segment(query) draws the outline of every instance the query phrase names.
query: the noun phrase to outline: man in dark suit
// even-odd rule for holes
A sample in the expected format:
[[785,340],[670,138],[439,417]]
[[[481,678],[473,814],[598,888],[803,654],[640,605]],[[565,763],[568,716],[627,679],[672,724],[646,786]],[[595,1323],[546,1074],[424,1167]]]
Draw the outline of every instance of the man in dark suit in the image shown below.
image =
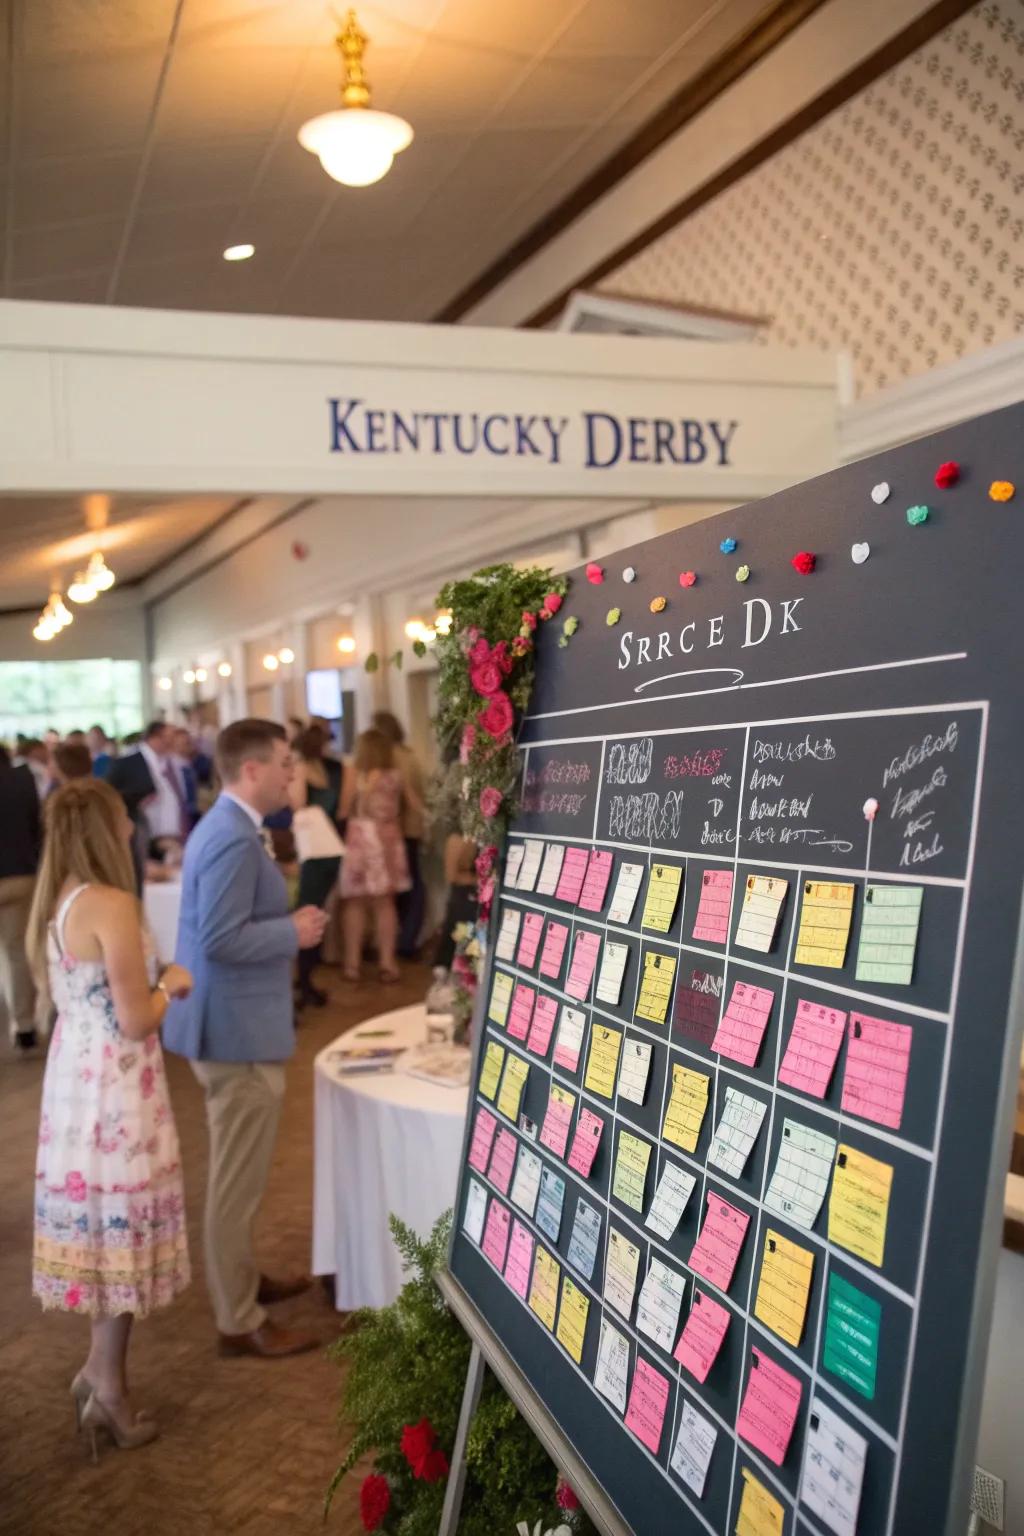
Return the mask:
[[13,767],[5,749],[0,745],[0,996],[5,1004],[15,1045],[22,1051],[31,1049],[36,1043],[35,1014],[35,991],[27,960],[25,946],[28,919],[40,851],[41,833],[39,798],[31,771],[25,766]]

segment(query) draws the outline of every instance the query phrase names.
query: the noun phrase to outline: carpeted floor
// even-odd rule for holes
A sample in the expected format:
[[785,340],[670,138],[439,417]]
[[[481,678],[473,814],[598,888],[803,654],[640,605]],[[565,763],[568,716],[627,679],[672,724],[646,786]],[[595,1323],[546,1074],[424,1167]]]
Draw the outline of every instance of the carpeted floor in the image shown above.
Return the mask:
[[[340,1371],[319,1352],[280,1362],[218,1359],[203,1276],[200,1228],[206,1164],[206,1136],[201,1095],[186,1063],[168,1056],[169,1078],[183,1152],[194,1276],[192,1288],[176,1305],[139,1325],[130,1357],[138,1402],[154,1411],[163,1431],[157,1443],[136,1452],[120,1452],[101,1439],[99,1465],[92,1466],[85,1440],[76,1439],[68,1384],[87,1352],[85,1321],[41,1311],[30,1295],[32,1188],[43,1059],[19,1060],[0,1043],[0,1532],[5,1536],[252,1536],[351,1536],[360,1531],[356,1478],[340,1491],[327,1527],[321,1522],[322,1495],[347,1441],[336,1421]],[[335,970],[324,972],[334,997],[327,1009],[307,1013],[289,1076],[280,1140],[262,1222],[261,1256],[269,1273],[291,1273],[309,1267],[312,1176],[312,1060],[324,1043],[368,1016],[421,999],[430,977],[425,967],[407,966],[400,985],[346,987]],[[278,1319],[314,1327],[328,1346],[343,1323],[320,1288],[273,1310]]]

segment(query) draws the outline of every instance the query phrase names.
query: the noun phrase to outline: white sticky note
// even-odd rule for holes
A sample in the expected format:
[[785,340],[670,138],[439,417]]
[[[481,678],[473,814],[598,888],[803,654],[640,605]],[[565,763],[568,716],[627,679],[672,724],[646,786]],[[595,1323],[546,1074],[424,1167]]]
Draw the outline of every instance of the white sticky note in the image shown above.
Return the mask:
[[487,1202],[487,1190],[476,1180],[470,1177],[463,1220],[463,1229],[472,1242],[479,1246],[483,1231]]
[[674,1233],[696,1184],[696,1176],[666,1161],[662,1171],[645,1225],[658,1234],[663,1240],[668,1241]]
[[523,891],[533,891],[535,886],[540,868],[545,845],[541,840],[527,839],[524,846],[524,853],[516,884],[517,889]]
[[866,1440],[840,1418],[821,1399],[814,1397],[810,1404],[799,1499],[815,1514],[824,1526],[838,1536],[855,1536],[867,1450]]
[[608,921],[623,925],[630,923],[638,894],[643,880],[645,866],[641,863],[626,862],[620,866],[608,915]]
[[557,887],[565,852],[565,845],[561,843],[549,843],[546,848],[539,876],[536,883],[536,894],[553,897]]
[[520,908],[506,907],[503,913],[495,948],[496,957],[511,963],[514,959],[522,914]]
[[752,1095],[744,1093],[733,1087],[726,1087],[725,1104],[708,1153],[708,1164],[718,1168],[729,1177],[738,1180],[742,1174],[758,1136],[767,1108],[766,1103]]
[[617,1089],[619,1097],[642,1107],[645,1098],[652,1052],[652,1043],[628,1039],[623,1043]]
[[671,1456],[671,1467],[698,1498],[702,1498],[708,1470],[717,1438],[718,1430],[711,1420],[702,1415],[693,1404],[683,1398],[676,1441]]
[[603,946],[595,998],[615,1007],[620,1000],[624,975],[630,949],[627,944],[610,940],[606,940]]
[[640,1291],[638,1302],[636,1325],[638,1331],[650,1338],[669,1354],[672,1350],[679,1330],[679,1315],[685,1291],[685,1278],[656,1257],[652,1257]]
[[596,1389],[623,1414],[626,1408],[629,1361],[629,1346],[627,1338],[602,1317],[598,1352],[594,1381]]

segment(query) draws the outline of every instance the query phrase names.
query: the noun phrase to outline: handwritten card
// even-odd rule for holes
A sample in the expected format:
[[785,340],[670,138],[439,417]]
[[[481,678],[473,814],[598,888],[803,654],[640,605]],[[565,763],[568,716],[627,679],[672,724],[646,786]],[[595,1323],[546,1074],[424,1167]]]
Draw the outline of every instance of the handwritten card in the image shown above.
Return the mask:
[[641,988],[635,1012],[635,1017],[658,1023],[664,1023],[667,1017],[677,963],[677,957],[648,951],[645,955]]
[[588,996],[596,965],[601,942],[600,934],[583,930],[576,935],[568,977],[564,988],[568,995],[582,1001]]
[[590,852],[583,886],[578,904],[581,910],[597,913],[602,909],[610,878],[614,858],[610,851],[595,848]]
[[614,1098],[617,1067],[622,1039],[622,1031],[603,1025],[593,1025],[591,1035],[590,1047],[583,1087],[609,1100]]
[[702,877],[700,898],[692,935],[693,939],[700,943],[725,944],[728,940],[734,875],[732,870],[707,870]]
[[629,955],[629,945],[607,939],[602,948],[601,962],[595,996],[597,1000],[616,1007],[620,1000],[625,971]]
[[554,1331],[561,1269],[559,1263],[537,1242],[531,1288],[529,1294],[528,1305],[550,1331]]
[[624,862],[620,867],[608,915],[608,922],[629,926],[642,882],[645,867],[642,863]]
[[757,1347],[752,1347],[753,1358],[736,1426],[737,1433],[776,1466],[783,1464],[795,1424],[802,1394],[802,1381],[784,1369]]
[[507,1195],[511,1181],[516,1157],[517,1140],[511,1131],[501,1127],[498,1131],[493,1147],[487,1176],[501,1194]]
[[496,1199],[492,1198],[487,1215],[482,1247],[485,1254],[500,1272],[504,1270],[511,1220],[510,1212]]
[[558,1009],[557,999],[542,994],[537,997],[530,1031],[527,1041],[527,1050],[542,1057],[546,1055],[556,1021]]
[[516,882],[516,889],[523,891],[533,891],[536,883],[544,850],[544,841],[533,839],[527,839],[524,846],[524,852]]
[[855,1536],[867,1453],[867,1441],[818,1397],[811,1400],[799,1497],[801,1502],[816,1515],[823,1526],[838,1536]]
[[590,1302],[588,1297],[567,1275],[563,1278],[556,1336],[573,1359],[580,1365],[582,1359]]
[[547,843],[542,864],[536,886],[536,894],[548,897],[554,897],[561,873],[565,849],[565,845],[561,843]]
[[467,1160],[469,1164],[479,1172],[484,1174],[488,1165],[493,1141],[498,1122],[489,1111],[481,1107],[477,1111],[474,1123],[474,1128]]
[[708,1164],[719,1169],[734,1181],[740,1178],[756,1141],[767,1109],[767,1104],[760,1099],[730,1086],[726,1088],[723,1111],[718,1125],[715,1129],[708,1155]]
[[510,963],[514,960],[522,913],[521,909],[516,907],[506,907],[503,912],[495,949],[495,957]]
[[883,1262],[887,1220],[893,1175],[892,1167],[850,1146],[839,1143],[828,1215],[829,1240],[880,1268]]
[[505,1048],[493,1040],[488,1040],[481,1068],[479,1080],[479,1092],[493,1103],[497,1092],[505,1056]]
[[557,1243],[560,1233],[565,1191],[565,1181],[552,1169],[545,1167],[542,1171],[536,1218],[537,1224],[553,1243]]
[[822,1100],[827,1093],[844,1035],[846,1023],[846,1012],[800,999],[797,1005],[793,1027],[780,1067],[779,1082]]
[[600,1142],[603,1130],[603,1121],[587,1107],[581,1109],[568,1160],[569,1166],[584,1178],[589,1177]]
[[734,942],[737,946],[762,953],[769,953],[773,947],[783,905],[788,889],[788,881],[777,877],[748,876],[740,918]]
[[616,1407],[621,1414],[626,1409],[629,1360],[629,1346],[627,1338],[616,1329],[606,1318],[602,1317],[594,1382],[597,1391]]
[[513,842],[509,844],[504,870],[504,889],[516,889],[523,862],[525,846],[522,842]]
[[708,1192],[706,1199],[706,1212],[704,1222],[689,1259],[689,1267],[724,1292],[728,1292],[741,1251],[750,1218],[748,1214],[737,1209],[713,1192]]
[[866,888],[855,973],[857,980],[892,985],[909,985],[912,979],[923,897],[923,887],[906,885],[888,886],[869,884]]
[[743,1485],[735,1532],[735,1536],[784,1536],[784,1508],[745,1465],[741,1470]]
[[625,1419],[626,1427],[656,1456],[659,1451],[669,1391],[669,1380],[638,1354],[631,1388],[629,1403]]
[[623,1048],[618,1080],[618,1097],[633,1103],[642,1106],[645,1099],[652,1052],[652,1043],[629,1039]]
[[540,974],[554,980],[559,977],[569,933],[568,925],[552,920],[547,925],[539,969]]
[[851,884],[821,881],[806,881],[803,888],[803,899],[794,957],[796,964],[826,968],[840,969],[844,966],[853,910],[855,887]]
[[824,1368],[866,1399],[873,1400],[875,1394],[882,1309],[878,1302],[854,1286],[833,1270],[828,1274],[828,1290],[823,1359]]
[[616,1158],[613,1173],[612,1191],[614,1196],[633,1209],[642,1212],[643,1208],[647,1172],[652,1148],[649,1143],[622,1129],[619,1134]]
[[510,1052],[504,1068],[497,1106],[500,1113],[513,1122],[517,1121],[530,1064]]
[[812,1230],[819,1214],[828,1188],[836,1146],[835,1138],[785,1117],[777,1162],[764,1198],[765,1207],[805,1230]]
[[599,1210],[580,1198],[577,1204],[568,1251],[568,1262],[589,1281],[593,1276],[600,1241],[601,1227],[601,1215]]
[[534,1215],[539,1192],[540,1178],[543,1166],[541,1158],[529,1148],[520,1143],[515,1174],[511,1190],[511,1202],[532,1219]]
[[766,1228],[761,1270],[755,1304],[755,1316],[787,1343],[797,1348],[803,1335],[814,1264],[814,1253],[800,1247],[780,1233]]
[[546,1112],[540,1134],[540,1141],[559,1157],[564,1157],[576,1098],[574,1094],[557,1084],[552,1084]]
[[488,1019],[500,1027],[505,1027],[512,996],[513,978],[504,972],[494,971],[492,989],[488,1007]]
[[522,969],[531,970],[535,964],[544,922],[543,915],[536,912],[529,912],[524,915],[516,964]]
[[688,981],[681,977],[675,996],[674,1027],[683,1035],[693,1039],[710,1048],[718,1027],[724,981],[722,977],[695,967],[691,972]]
[[911,1026],[852,1012],[841,1104],[842,1111],[857,1115],[897,1131],[901,1124],[909,1067],[912,1033]]
[[505,1271],[505,1278],[511,1289],[525,1301],[528,1295],[534,1247],[534,1239],[526,1227],[517,1219],[513,1218]]
[[710,1296],[694,1288],[693,1303],[674,1353],[674,1358],[700,1383],[704,1384],[718,1354],[730,1323],[731,1315],[730,1310]]
[[605,1262],[604,1297],[626,1320],[630,1319],[635,1294],[640,1252],[639,1247],[616,1229],[612,1227],[609,1231]]
[[671,1090],[662,1125],[662,1138],[690,1153],[695,1151],[708,1102],[710,1077],[674,1062],[672,1066]]
[[463,1230],[473,1243],[479,1247],[483,1231],[488,1197],[486,1188],[471,1177],[468,1182],[467,1195],[463,1218]]
[[675,1444],[671,1454],[670,1465],[684,1483],[698,1498],[702,1498],[709,1466],[719,1432],[712,1421],[701,1414],[693,1404],[683,1398]]
[[673,1270],[659,1258],[652,1257],[638,1297],[636,1328],[667,1352],[671,1353],[678,1331],[680,1311],[685,1290],[685,1277]]
[[712,1051],[749,1067],[756,1065],[767,1026],[773,1001],[773,992],[769,989],[737,981],[712,1044]]
[[578,1068],[586,1020],[586,1014],[568,1005],[562,1005],[553,1058],[554,1064],[574,1074]]
[[530,1028],[536,996],[535,990],[526,984],[517,983],[514,988],[512,1002],[508,1019],[508,1032],[510,1037],[521,1041],[527,1038]]
[[683,871],[681,866],[656,864],[651,866],[640,927],[666,934],[671,928],[681,887]]
[[696,1184],[696,1176],[667,1161],[665,1161],[650,1210],[644,1224],[666,1242],[673,1236],[694,1188]]
[[565,855],[556,892],[556,899],[575,906],[579,899],[586,874],[589,858],[588,849],[569,845],[565,851]]

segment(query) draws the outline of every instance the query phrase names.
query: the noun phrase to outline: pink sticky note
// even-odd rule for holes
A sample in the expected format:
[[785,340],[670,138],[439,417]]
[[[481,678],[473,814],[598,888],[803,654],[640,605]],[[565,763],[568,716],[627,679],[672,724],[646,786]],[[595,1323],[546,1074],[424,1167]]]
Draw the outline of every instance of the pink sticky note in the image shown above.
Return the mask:
[[901,1123],[909,1065],[912,1036],[911,1026],[852,1012],[850,1022],[850,1033],[841,1103],[842,1110],[861,1116],[892,1129],[898,1129]]
[[737,981],[711,1046],[714,1052],[751,1067],[755,1065],[767,1025],[773,1000],[772,990]]
[[552,920],[548,922],[539,968],[540,974],[556,980],[559,976],[569,931],[567,924]]
[[580,1000],[585,999],[589,992],[601,944],[600,936],[596,933],[583,931],[577,934],[568,977],[565,989],[569,995]]
[[708,1193],[705,1219],[689,1260],[690,1267],[724,1292],[728,1291],[741,1250],[750,1218],[714,1193]]
[[517,1219],[513,1218],[505,1274],[506,1280],[510,1286],[524,1301],[527,1297],[528,1293],[534,1246],[534,1239],[525,1226]]
[[782,1465],[793,1432],[802,1394],[802,1382],[757,1348],[753,1346],[753,1360],[737,1423],[737,1433],[778,1467]]
[[712,1297],[694,1288],[694,1301],[674,1353],[674,1358],[701,1383],[705,1381],[716,1358],[728,1329],[731,1315],[728,1309]]
[[536,995],[534,989],[521,982],[515,986],[508,1018],[508,1032],[511,1037],[518,1040],[525,1040],[529,1033]]
[[572,1112],[575,1104],[575,1096],[569,1094],[567,1099],[561,1099],[553,1092],[550,1096],[539,1138],[541,1143],[546,1146],[559,1157],[564,1157],[571,1123]]
[[701,892],[692,938],[701,942],[725,944],[728,939],[734,876],[732,870],[707,870],[702,877]]
[[569,1166],[585,1178],[589,1176],[600,1142],[603,1129],[603,1121],[588,1108],[582,1108],[568,1159]]
[[846,1012],[800,1000],[797,1006],[793,1028],[780,1066],[779,1077],[780,1082],[820,1099],[827,1093],[845,1030]]
[[572,846],[568,846],[565,851],[561,872],[555,894],[556,899],[575,905],[580,896],[587,870],[589,856],[587,849]]
[[593,849],[590,853],[581,895],[578,904],[583,911],[600,912],[603,906],[613,865],[613,854],[606,850]]
[[527,1042],[528,1050],[542,1056],[546,1055],[557,1016],[558,1004],[555,998],[542,994],[537,997],[532,1024]]
[[498,1188],[503,1195],[507,1195],[510,1185],[516,1157],[517,1143],[516,1138],[512,1132],[505,1128],[501,1128],[494,1143],[487,1176],[493,1185]]
[[510,1212],[492,1197],[488,1210],[482,1246],[485,1254],[499,1270],[503,1272],[509,1236],[510,1220]]
[[659,1450],[669,1390],[669,1380],[650,1365],[643,1357],[638,1355],[625,1420],[625,1424],[655,1456]]
[[496,1117],[482,1107],[477,1111],[468,1159],[470,1165],[482,1173],[486,1170],[497,1124]]
[[516,964],[523,969],[532,969],[535,962],[544,922],[542,914],[534,912],[524,913]]

